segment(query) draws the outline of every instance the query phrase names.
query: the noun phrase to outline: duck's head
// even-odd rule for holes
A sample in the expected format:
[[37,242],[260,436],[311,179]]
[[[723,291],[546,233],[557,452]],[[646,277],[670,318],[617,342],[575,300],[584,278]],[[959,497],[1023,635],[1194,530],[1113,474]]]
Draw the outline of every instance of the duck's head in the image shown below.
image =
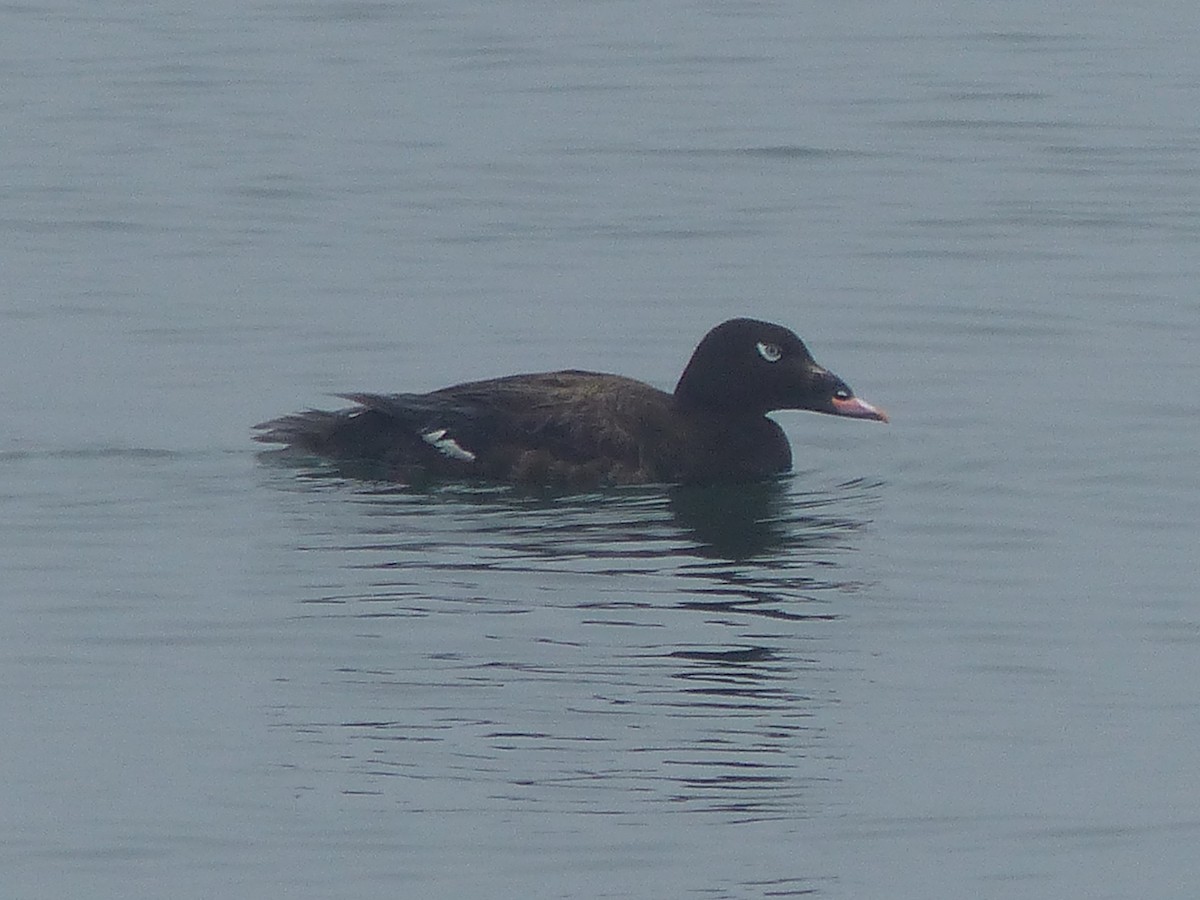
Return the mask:
[[705,409],[723,414],[760,414],[781,409],[809,410],[833,415],[887,422],[889,418],[882,410],[858,398],[844,381],[815,361],[800,338],[792,331],[777,324],[746,318],[725,321],[708,332],[696,348],[675,389],[675,397],[684,407]]

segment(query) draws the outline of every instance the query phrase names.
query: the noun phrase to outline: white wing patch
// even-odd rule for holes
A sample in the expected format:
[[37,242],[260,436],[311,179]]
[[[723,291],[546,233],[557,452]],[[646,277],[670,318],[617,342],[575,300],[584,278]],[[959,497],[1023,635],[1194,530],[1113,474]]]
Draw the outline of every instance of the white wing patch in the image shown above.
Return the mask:
[[424,440],[446,457],[467,462],[473,462],[476,458],[475,454],[459,445],[455,439],[447,435],[447,429],[442,428],[428,431],[420,434]]

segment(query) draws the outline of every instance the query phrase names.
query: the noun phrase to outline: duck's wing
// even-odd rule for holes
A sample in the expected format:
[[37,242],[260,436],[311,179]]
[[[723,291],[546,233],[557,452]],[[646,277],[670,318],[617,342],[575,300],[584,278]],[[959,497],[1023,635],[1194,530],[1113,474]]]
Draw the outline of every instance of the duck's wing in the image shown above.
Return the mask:
[[311,409],[255,425],[254,440],[282,446],[333,459],[375,462],[387,465],[418,466],[432,463],[440,471],[450,462],[465,470],[475,461],[475,454],[459,445],[454,437],[448,436],[448,427],[474,438],[488,430],[486,410],[468,407],[427,394],[382,394],[354,393],[336,395],[357,404],[350,408],[333,411]]
[[258,425],[257,441],[290,445],[322,456],[364,460],[385,465],[404,478],[413,467],[434,476],[474,477],[521,482],[600,483],[656,480],[646,463],[646,441],[656,431],[655,422],[668,414],[670,396],[647,385],[617,376],[572,371],[516,376],[462,384],[426,394],[343,394],[358,406],[335,412],[311,410]]

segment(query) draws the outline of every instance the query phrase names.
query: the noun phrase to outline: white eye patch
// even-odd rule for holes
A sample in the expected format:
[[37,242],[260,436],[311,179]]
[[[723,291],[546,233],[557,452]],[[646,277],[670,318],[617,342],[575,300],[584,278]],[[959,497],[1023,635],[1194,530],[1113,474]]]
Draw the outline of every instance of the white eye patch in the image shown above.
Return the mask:
[[468,462],[476,460],[475,454],[459,445],[452,437],[448,436],[446,429],[436,429],[422,433],[421,438],[445,456],[449,458]]
[[782,356],[782,351],[779,345],[773,343],[759,342],[756,345],[756,349],[760,356],[766,361],[772,363],[777,362]]

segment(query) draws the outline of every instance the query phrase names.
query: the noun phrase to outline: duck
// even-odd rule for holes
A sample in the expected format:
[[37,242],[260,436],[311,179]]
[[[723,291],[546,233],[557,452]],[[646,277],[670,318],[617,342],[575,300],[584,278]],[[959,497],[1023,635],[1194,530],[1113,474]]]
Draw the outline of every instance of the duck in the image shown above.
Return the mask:
[[334,411],[311,409],[254,425],[254,440],[339,463],[366,465],[374,478],[401,483],[462,479],[515,484],[581,487],[638,484],[710,484],[763,480],[792,470],[792,450],[784,429],[767,414],[783,410],[805,410],[841,417],[888,422],[887,413],[856,396],[846,382],[816,362],[799,336],[785,326],[750,318],[733,318],[714,327],[698,342],[672,393],[626,376],[579,370],[521,374],[458,384],[426,393],[348,393],[335,395],[354,405]]

